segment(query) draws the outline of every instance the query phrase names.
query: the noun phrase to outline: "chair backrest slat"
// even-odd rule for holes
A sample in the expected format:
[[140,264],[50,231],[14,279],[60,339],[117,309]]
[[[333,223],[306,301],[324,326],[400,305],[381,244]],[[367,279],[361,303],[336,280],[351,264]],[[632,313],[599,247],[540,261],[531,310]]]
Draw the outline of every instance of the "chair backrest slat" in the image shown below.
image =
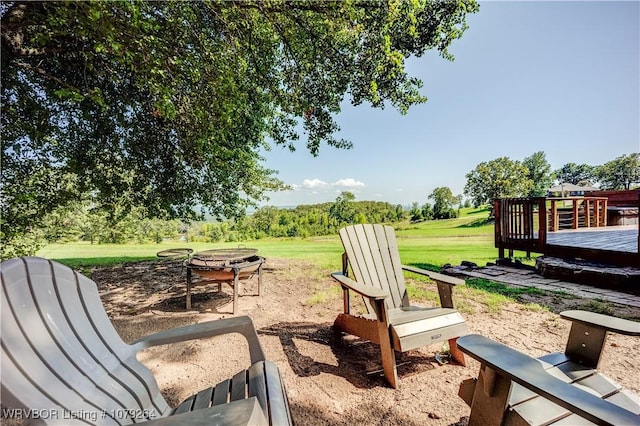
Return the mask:
[[389,292],[390,296],[385,302],[388,308],[398,308],[408,304],[403,272],[394,231],[392,227],[388,226],[367,224],[359,224],[346,227],[340,230],[340,236],[356,281],[364,285],[370,285]]
[[[68,392],[66,383],[60,377],[56,376],[43,355],[33,350],[25,350],[15,351],[8,348],[28,348],[32,346],[23,333],[13,333],[8,330],[20,329],[20,325],[11,312],[12,308],[3,293],[2,304],[2,323],[1,327],[2,339],[2,401],[5,406],[25,409],[25,416],[33,417],[30,413],[49,413],[53,417],[64,419],[66,412],[85,410],[85,412],[97,412],[96,407],[85,403],[80,395]],[[22,395],[29,395],[29,404],[25,404]],[[65,392],[59,392],[62,387]]]
[[61,335],[61,339],[67,339],[68,353],[75,351],[76,357],[82,365],[82,370],[90,377],[96,376],[100,378],[100,384],[104,391],[110,395],[119,408],[149,406],[149,398],[139,398],[138,394],[144,395],[148,393],[138,378],[125,369],[121,368],[122,361],[117,357],[116,353],[127,353],[127,345],[120,341],[115,348],[104,344],[103,340],[96,329],[91,326],[90,311],[83,297],[81,287],[93,288],[92,282],[70,270],[64,270],[56,269],[55,274],[57,297],[61,302],[58,306],[68,325],[68,332]]
[[123,342],[107,316],[99,297],[95,283],[84,276],[80,276],[86,285],[79,286],[82,299],[88,321],[87,326],[91,325],[95,332],[88,335],[96,336],[102,343],[105,350],[99,352],[102,354],[107,353],[109,348],[113,357],[111,360],[116,362],[115,369],[110,369],[110,373],[128,388],[139,403],[141,409],[150,411],[158,416],[164,416],[169,414],[171,410],[159,391],[157,383],[150,370],[138,361],[132,348]]
[[99,297],[97,287],[93,281],[60,264],[53,264],[56,290],[59,295],[60,305],[66,312],[70,331],[76,338],[77,344],[71,346],[70,350],[86,351],[76,355],[87,362],[87,373],[96,375],[101,380],[107,392],[120,402],[118,406],[141,410],[154,409],[159,413],[166,412],[168,408],[164,399],[158,400],[159,390],[150,371],[139,363],[135,357],[135,351],[128,345],[123,342],[107,316]]
[[389,226],[375,225],[373,227],[378,227],[380,235],[378,241],[384,241],[383,245],[385,248],[385,254],[389,254],[384,256],[385,268],[390,289],[394,303],[393,307],[397,308],[410,305],[406,289],[404,276],[402,268],[402,263],[400,258],[398,245],[393,227]]
[[[95,422],[119,424],[133,422],[131,418],[109,415],[117,410],[149,410],[154,417],[167,415],[170,411],[150,371],[136,360],[134,350],[122,341],[106,315],[94,282],[62,265],[39,258],[22,258],[1,263],[2,289],[2,358],[9,360],[16,368],[11,371],[2,370],[3,401],[6,395],[24,409],[63,409],[70,413],[86,413],[88,422]],[[24,392],[25,386],[30,386],[38,392]],[[30,371],[37,371],[38,376],[32,375]]]

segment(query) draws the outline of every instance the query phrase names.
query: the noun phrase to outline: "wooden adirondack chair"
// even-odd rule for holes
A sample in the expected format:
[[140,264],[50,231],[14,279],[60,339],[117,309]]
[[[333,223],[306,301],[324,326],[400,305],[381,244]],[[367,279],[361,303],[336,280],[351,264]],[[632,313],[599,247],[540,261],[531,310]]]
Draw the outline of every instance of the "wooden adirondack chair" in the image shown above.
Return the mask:
[[[566,311],[561,313],[561,317],[573,321],[565,352],[551,354],[535,359],[506,346],[479,335],[468,335],[458,339],[460,349],[481,363],[480,372],[477,379],[468,379],[461,384],[459,394],[471,408],[469,425],[493,426],[508,425],[584,425],[589,424],[612,425],[640,425],[640,398],[626,390],[596,370],[609,331],[634,336],[640,336],[640,323],[584,311]],[[628,373],[638,375],[638,371]]]
[[[1,389],[3,413],[35,423],[72,424],[125,424],[147,421],[160,424],[256,424],[292,424],[285,389],[276,365],[266,360],[250,317],[245,316],[195,324],[165,331],[141,338],[129,345],[121,340],[103,308],[96,285],[93,281],[63,265],[41,258],[17,258],[0,263],[2,292],[1,309]],[[149,347],[214,336],[233,332],[242,334],[248,341],[251,363],[250,368],[188,399],[175,409],[170,407],[160,393],[158,386],[150,371],[136,359],[136,352]]]
[[[463,280],[437,273],[401,264],[395,234],[391,226],[360,224],[342,228],[339,233],[345,250],[343,257],[343,271],[331,274],[341,285],[343,290],[344,310],[334,321],[334,329],[366,339],[380,345],[384,376],[393,388],[397,388],[397,372],[394,351],[404,352],[424,346],[448,340],[452,358],[462,365],[465,363],[463,354],[457,349],[456,338],[468,333],[468,328],[463,318],[454,308],[452,297],[452,287],[457,284],[464,284]],[[405,285],[403,270],[425,275],[436,281],[440,297],[441,307],[427,308],[412,306],[409,301]],[[369,315],[360,316],[350,313],[350,291],[362,295]],[[349,265],[353,272],[355,280],[348,278]]]

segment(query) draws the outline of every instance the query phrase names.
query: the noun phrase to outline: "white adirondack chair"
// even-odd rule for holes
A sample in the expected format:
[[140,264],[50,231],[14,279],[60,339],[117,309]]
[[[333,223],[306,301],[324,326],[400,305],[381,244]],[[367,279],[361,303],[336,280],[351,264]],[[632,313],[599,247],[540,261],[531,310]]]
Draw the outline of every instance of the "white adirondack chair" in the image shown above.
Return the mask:
[[[564,353],[552,353],[535,359],[502,344],[476,334],[467,335],[459,339],[460,349],[481,363],[480,371],[477,378],[465,380],[460,386],[459,395],[471,408],[469,424],[478,426],[521,425],[640,425],[640,397],[623,388],[597,370],[607,336],[611,332],[633,336],[640,336],[640,323],[590,312],[573,310],[562,312],[560,316],[573,322]],[[638,369],[629,371],[630,375],[638,376]]]
[[[334,323],[336,329],[368,340],[380,345],[383,369],[385,377],[392,387],[397,388],[397,371],[394,351],[404,352],[424,346],[448,340],[452,357],[460,364],[464,365],[464,355],[457,349],[456,338],[469,333],[464,319],[454,308],[452,297],[452,286],[465,283],[457,278],[401,264],[394,229],[389,226],[366,224],[360,224],[342,228],[339,233],[345,250],[343,257],[343,270],[332,274],[333,278],[342,285],[344,300],[344,312],[337,317]],[[441,307],[418,307],[410,304],[405,285],[403,270],[425,275],[436,281],[440,297]],[[369,314],[363,316],[351,314],[349,298],[352,291],[363,296]],[[349,265],[353,272],[355,280],[348,277]]]
[[[276,365],[266,360],[250,317],[245,316],[195,324],[165,331],[142,338],[130,344],[123,342],[108,318],[100,299],[96,284],[86,277],[61,264],[43,258],[13,258],[0,264],[2,290],[1,325],[2,368],[0,373],[2,405],[12,410],[3,410],[32,423],[71,424],[125,424],[149,421],[160,424],[268,424],[279,425],[292,423],[285,389]],[[230,379],[195,395],[174,409],[165,401],[151,372],[136,359],[136,352],[149,347],[215,336],[233,332],[243,334],[249,345],[251,366]]]

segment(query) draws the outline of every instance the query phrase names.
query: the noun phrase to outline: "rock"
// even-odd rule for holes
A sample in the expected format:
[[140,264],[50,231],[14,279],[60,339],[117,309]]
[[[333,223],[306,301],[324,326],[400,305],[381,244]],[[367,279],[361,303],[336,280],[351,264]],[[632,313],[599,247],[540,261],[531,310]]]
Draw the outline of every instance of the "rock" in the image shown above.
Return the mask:
[[628,267],[619,267],[611,265],[590,262],[578,259],[563,259],[546,256],[541,256],[536,259],[536,269],[544,278],[552,278],[582,284],[594,285],[600,287],[630,290],[631,284],[636,286],[631,290],[638,290],[637,284],[640,284],[640,269]]
[[500,258],[496,260],[496,265],[505,266],[512,266],[513,264],[512,260],[509,258]]

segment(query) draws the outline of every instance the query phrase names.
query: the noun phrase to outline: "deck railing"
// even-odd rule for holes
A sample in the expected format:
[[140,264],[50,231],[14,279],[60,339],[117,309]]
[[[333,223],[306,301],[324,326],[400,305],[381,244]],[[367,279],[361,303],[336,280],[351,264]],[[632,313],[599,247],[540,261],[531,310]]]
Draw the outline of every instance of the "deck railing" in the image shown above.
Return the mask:
[[606,226],[607,222],[607,197],[555,197],[546,199],[550,202],[549,221],[549,231],[557,231],[563,229],[574,229]]
[[[521,198],[499,199],[494,200],[495,232],[495,246],[499,251],[499,258],[505,258],[505,250],[509,251],[508,257],[512,259],[514,250],[525,251],[529,257],[532,252],[558,257],[579,258],[624,266],[640,267],[640,251],[632,252],[598,248],[576,247],[568,245],[548,244],[547,234],[561,229],[575,230],[579,228],[604,227],[607,223],[607,197],[584,197],[554,198],[537,197],[535,198]],[[640,248],[640,224],[639,222],[638,244]],[[563,211],[569,212],[567,218],[562,217]],[[640,198],[637,202],[640,209]]]
[[513,256],[513,250],[519,250],[526,251],[529,257],[531,251],[541,252],[546,243],[546,205],[544,196],[534,198],[522,198],[498,199],[494,201],[495,229],[495,245],[499,250],[499,257],[504,258],[504,249],[509,249],[509,256]]

